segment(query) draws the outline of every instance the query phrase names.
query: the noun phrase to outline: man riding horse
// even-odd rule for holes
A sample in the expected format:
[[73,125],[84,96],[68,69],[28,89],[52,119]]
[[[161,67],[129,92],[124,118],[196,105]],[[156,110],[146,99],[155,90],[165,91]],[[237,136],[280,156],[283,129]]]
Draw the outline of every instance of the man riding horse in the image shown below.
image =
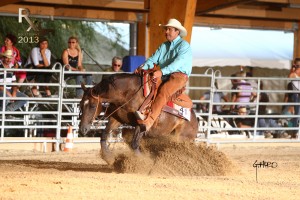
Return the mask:
[[140,111],[136,111],[135,114],[138,120],[138,123],[143,131],[147,131],[151,128],[153,124],[160,114],[163,107],[177,91],[185,87],[188,80],[188,76],[191,74],[192,68],[192,53],[191,48],[188,42],[181,38],[187,36],[187,31],[181,24],[178,20],[174,19],[170,19],[166,25],[159,25],[165,29],[165,36],[167,41],[161,44],[160,46],[152,56],[146,60],[147,61],[134,72],[137,73],[141,73],[142,69],[143,70],[153,69],[154,65],[158,65],[160,69],[153,72],[153,79],[156,79],[156,88],[163,82],[162,86],[159,89],[156,97],[154,101],[151,106],[151,112],[146,116]]

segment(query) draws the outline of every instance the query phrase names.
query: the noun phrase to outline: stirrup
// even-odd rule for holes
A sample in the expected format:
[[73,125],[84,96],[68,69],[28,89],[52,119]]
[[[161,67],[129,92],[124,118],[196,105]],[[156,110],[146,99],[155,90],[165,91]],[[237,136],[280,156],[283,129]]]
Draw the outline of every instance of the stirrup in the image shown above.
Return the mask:
[[139,111],[135,111],[135,113],[134,113],[138,121],[139,120],[145,120],[146,118],[146,116]]

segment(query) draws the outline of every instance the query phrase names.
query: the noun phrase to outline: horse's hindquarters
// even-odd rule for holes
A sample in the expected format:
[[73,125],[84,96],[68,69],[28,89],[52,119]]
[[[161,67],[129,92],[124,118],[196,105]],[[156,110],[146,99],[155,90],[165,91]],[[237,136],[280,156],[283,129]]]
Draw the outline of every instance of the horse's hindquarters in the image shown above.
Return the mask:
[[149,131],[146,135],[150,137],[156,137],[164,135],[174,135],[177,139],[179,141],[191,141],[195,139],[197,135],[198,127],[198,122],[195,114],[193,110],[192,111],[191,116],[191,120],[190,121],[183,119],[177,117],[171,114],[164,112],[161,113],[161,114]]

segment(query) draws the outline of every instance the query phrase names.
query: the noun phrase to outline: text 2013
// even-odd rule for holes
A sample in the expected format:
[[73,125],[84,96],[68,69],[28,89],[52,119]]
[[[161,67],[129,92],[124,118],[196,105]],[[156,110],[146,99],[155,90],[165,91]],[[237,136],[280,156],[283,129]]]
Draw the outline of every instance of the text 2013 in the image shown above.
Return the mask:
[[38,43],[39,41],[39,37],[37,36],[18,36],[18,43]]

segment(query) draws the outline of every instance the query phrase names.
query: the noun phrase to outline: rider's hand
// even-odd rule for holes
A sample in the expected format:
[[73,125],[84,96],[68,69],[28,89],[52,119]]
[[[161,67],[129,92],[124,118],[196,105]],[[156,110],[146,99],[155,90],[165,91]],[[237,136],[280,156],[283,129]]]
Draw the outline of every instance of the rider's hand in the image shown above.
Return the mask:
[[153,76],[154,78],[158,78],[162,77],[162,71],[160,70],[156,70],[155,72],[154,70]]
[[142,69],[143,65],[141,65],[133,72],[136,74],[141,74],[141,72],[143,68]]

